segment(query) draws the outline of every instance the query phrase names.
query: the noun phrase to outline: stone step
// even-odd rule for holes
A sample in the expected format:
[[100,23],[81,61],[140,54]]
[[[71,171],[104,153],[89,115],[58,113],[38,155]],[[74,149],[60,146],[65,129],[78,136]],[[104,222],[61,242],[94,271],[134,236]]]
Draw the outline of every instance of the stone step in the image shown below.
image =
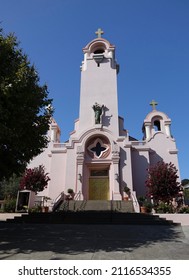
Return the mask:
[[179,225],[172,222],[150,214],[134,213],[128,213],[109,211],[66,211],[62,212],[40,213],[29,213],[28,215],[24,215],[20,217],[16,217],[11,220],[7,220],[7,222],[14,223],[32,223],[49,224],[47,223],[54,224],[59,224],[63,223],[64,224],[114,224],[137,225]]
[[77,201],[69,200],[71,201],[66,201],[62,202],[62,203],[57,211],[69,211],[67,210],[74,211],[109,211],[111,210],[121,212],[130,212],[130,213],[134,212],[133,205],[132,201],[115,201],[95,200],[91,200]]

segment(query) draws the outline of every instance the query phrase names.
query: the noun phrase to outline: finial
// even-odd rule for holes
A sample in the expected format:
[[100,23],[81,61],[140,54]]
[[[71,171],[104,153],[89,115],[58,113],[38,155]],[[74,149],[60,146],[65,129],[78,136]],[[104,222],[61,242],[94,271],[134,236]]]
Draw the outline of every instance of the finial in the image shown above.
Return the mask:
[[156,105],[158,105],[158,103],[154,100],[152,100],[150,104],[151,105],[153,110],[156,110]]
[[94,33],[96,34],[98,38],[101,38],[101,35],[105,33],[104,32],[101,28],[97,28],[99,29]]

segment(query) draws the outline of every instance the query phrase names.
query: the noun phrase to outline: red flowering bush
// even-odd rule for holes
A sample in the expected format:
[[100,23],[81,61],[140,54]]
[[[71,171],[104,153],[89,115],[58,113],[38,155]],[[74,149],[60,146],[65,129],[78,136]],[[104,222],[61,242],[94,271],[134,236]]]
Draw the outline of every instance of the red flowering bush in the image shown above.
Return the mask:
[[147,190],[149,196],[153,196],[154,201],[158,201],[160,200],[163,202],[168,202],[174,198],[178,196],[181,186],[179,182],[176,180],[178,179],[177,172],[178,171],[174,165],[174,164],[170,163],[166,163],[162,161],[161,161],[156,164],[157,165],[151,166],[149,167],[148,172],[148,177],[145,183],[148,190],[148,192]]
[[36,167],[32,169],[26,169],[24,174],[20,181],[20,188],[21,190],[25,189],[33,191],[36,193],[44,190],[47,186],[48,182],[50,179],[48,176],[48,173],[45,173],[45,170],[43,165],[38,166],[40,167]]

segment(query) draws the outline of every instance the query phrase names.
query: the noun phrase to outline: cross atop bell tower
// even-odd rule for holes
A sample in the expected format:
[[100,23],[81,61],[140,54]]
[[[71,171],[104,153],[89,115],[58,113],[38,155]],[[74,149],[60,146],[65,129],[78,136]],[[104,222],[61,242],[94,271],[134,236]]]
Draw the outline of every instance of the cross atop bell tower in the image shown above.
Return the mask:
[[105,33],[104,32],[101,28],[98,28],[98,29],[95,33],[99,39],[100,38],[103,36],[101,35]]
[[153,99],[150,103],[150,105],[151,105],[153,110],[156,110],[156,106],[159,104],[154,100]]

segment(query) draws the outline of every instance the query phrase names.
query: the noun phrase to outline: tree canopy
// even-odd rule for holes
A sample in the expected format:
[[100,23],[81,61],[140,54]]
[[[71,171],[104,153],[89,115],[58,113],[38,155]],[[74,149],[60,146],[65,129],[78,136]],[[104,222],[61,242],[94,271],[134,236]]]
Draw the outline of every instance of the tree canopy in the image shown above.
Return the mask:
[[43,191],[47,186],[48,182],[51,179],[48,177],[48,173],[45,173],[45,169],[43,165],[38,166],[40,167],[36,167],[32,169],[30,168],[25,170],[25,172],[22,177],[20,181],[20,185],[19,185],[21,190],[27,189],[28,190],[34,191],[35,193]]
[[154,200],[158,201],[159,200],[163,201],[164,202],[168,202],[173,199],[173,198],[178,196],[180,190],[181,184],[176,180],[178,179],[177,170],[173,163],[166,163],[163,161],[159,161],[156,165],[152,166],[149,167],[148,172],[148,177],[146,181],[146,185],[147,187],[149,196],[153,196]]
[[27,56],[19,46],[16,36],[13,34],[4,35],[2,28],[0,31],[0,181],[4,178],[9,178],[13,174],[21,174],[25,169],[29,161],[40,153],[46,147],[48,142],[47,133],[52,113],[52,99],[48,99],[48,90],[46,85],[41,86],[39,76],[34,66],[30,62]]
[[182,186],[184,186],[188,184],[189,184],[189,179],[183,179],[181,182]]

